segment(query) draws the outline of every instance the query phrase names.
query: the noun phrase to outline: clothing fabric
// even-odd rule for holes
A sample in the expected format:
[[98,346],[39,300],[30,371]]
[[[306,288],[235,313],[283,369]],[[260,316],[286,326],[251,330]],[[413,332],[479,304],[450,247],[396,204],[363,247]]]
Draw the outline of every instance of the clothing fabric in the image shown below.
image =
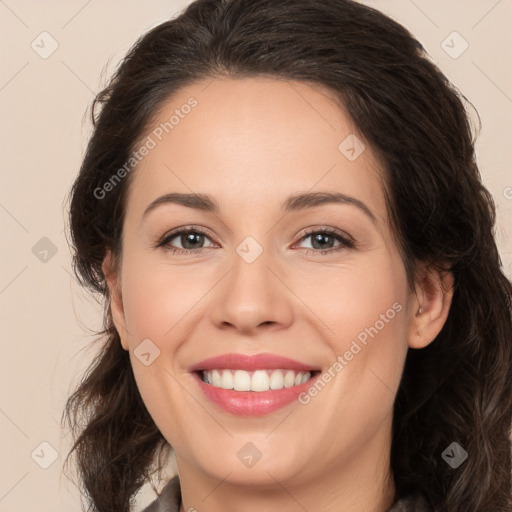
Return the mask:
[[[169,481],[155,500],[147,507],[142,512],[179,512],[181,504],[181,492],[179,482],[179,477],[177,475]],[[404,497],[397,502],[386,512],[433,512],[432,509],[422,495],[417,494]]]

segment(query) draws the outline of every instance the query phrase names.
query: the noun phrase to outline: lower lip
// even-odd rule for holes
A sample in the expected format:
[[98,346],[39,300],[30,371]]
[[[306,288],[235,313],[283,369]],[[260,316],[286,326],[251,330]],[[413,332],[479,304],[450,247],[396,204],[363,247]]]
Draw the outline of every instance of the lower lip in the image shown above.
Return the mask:
[[312,385],[320,374],[315,375],[303,384],[277,390],[272,390],[260,392],[248,391],[238,391],[216,387],[203,381],[200,374],[193,373],[205,397],[225,411],[240,416],[260,416],[269,414],[282,408],[295,401],[298,401],[298,396]]

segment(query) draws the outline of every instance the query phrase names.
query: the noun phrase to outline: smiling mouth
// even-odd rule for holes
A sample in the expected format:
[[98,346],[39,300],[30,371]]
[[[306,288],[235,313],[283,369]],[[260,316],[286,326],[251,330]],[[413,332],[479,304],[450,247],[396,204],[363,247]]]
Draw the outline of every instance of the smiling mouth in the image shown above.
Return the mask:
[[211,385],[213,387],[237,391],[245,392],[249,391],[260,392],[289,388],[303,384],[317,375],[321,371],[297,371],[290,369],[263,369],[251,371],[247,371],[239,369],[215,369],[211,370],[201,370],[196,372],[204,383]]

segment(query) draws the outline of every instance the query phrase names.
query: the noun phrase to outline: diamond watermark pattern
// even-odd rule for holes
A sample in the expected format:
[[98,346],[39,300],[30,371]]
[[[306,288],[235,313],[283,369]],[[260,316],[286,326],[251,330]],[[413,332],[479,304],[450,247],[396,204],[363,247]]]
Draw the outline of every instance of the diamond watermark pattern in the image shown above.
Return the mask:
[[354,161],[363,153],[366,148],[365,144],[354,134],[350,134],[339,144],[338,148],[341,153],[350,161]]
[[463,38],[461,34],[456,31],[453,31],[442,41],[441,46],[444,51],[453,59],[457,59],[466,51],[470,44]]
[[242,463],[249,468],[252,468],[262,457],[262,453],[252,442],[248,442],[237,452],[237,456]]
[[43,31],[32,41],[31,46],[34,51],[43,59],[47,59],[56,51],[59,46],[58,42],[47,31]]
[[134,350],[134,354],[140,362],[146,366],[151,365],[160,355],[160,350],[156,344],[149,339],[144,339]]
[[46,469],[50,467],[55,461],[58,457],[58,453],[49,442],[43,441],[31,452],[31,457],[42,469]]
[[458,468],[468,457],[468,453],[456,442],[452,442],[442,453],[442,458],[454,469]]
[[41,262],[46,263],[57,253],[57,247],[48,237],[42,237],[32,248],[32,252]]
[[248,236],[240,243],[236,249],[236,252],[249,264],[255,261],[263,252],[263,248],[252,236]]

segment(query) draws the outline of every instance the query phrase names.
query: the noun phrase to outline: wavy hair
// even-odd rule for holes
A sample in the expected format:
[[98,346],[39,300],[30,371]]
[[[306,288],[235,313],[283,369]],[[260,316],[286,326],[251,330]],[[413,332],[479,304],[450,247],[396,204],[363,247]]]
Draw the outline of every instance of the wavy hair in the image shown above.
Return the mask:
[[[333,92],[365,140],[377,154],[383,171],[387,207],[411,287],[418,262],[453,271],[454,293],[448,319],[436,339],[423,350],[409,350],[394,406],[391,466],[397,492],[396,499],[416,491],[422,492],[437,512],[510,512],[511,508],[512,338],[511,300],[512,286],[504,273],[494,237],[495,207],[492,197],[482,183],[475,156],[473,133],[465,98],[431,60],[421,45],[404,27],[378,11],[350,0],[195,0],[178,16],[148,31],[131,48],[104,89],[95,97],[91,112],[93,131],[78,175],[70,192],[70,229],[74,271],[80,283],[100,296],[105,306],[103,329],[95,340],[101,350],[66,403],[63,419],[72,427],[74,443],[65,462],[73,455],[89,510],[101,512],[130,512],[138,489],[163,467],[161,457],[169,446],[146,409],[135,382],[128,353],[123,349],[111,316],[110,299],[101,265],[108,247],[119,257],[126,196],[133,171],[101,200],[94,194],[128,159],[143,137],[159,109],[175,92],[194,81],[224,76],[234,78],[260,75],[321,85]],[[461,466],[453,470],[440,455],[453,442],[459,443],[469,455]]]

